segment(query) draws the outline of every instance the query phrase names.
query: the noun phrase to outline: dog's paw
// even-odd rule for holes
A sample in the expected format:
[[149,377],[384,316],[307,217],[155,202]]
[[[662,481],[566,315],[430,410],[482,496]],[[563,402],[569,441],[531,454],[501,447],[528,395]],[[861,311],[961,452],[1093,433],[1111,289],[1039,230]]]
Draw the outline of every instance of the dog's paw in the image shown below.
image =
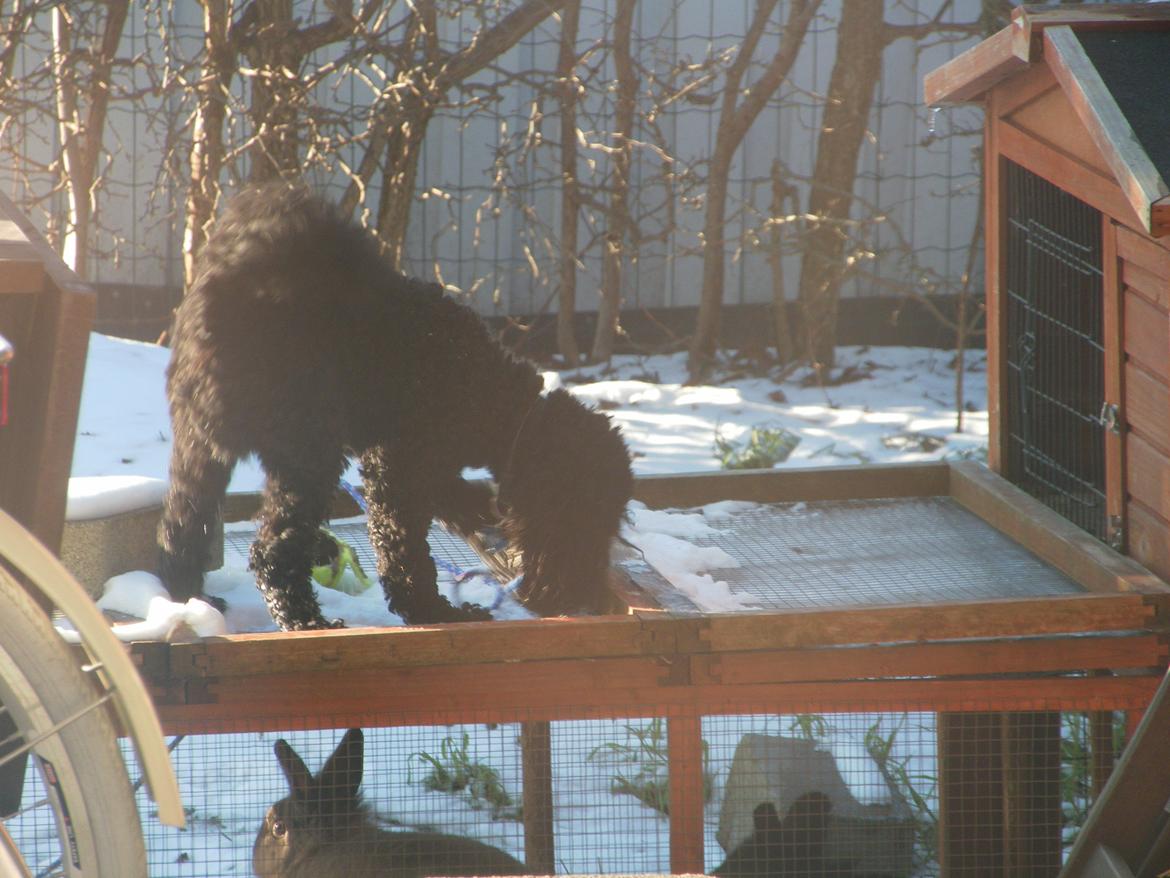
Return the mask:
[[460,614],[460,617],[452,621],[488,621],[492,619],[492,615],[490,610],[478,605],[465,602],[458,607],[451,607],[456,614]]
[[409,610],[393,606],[390,608],[399,613],[407,624],[415,625],[454,622],[487,621],[492,618],[490,611],[480,606],[466,602],[456,606],[440,595],[436,595],[435,599],[422,603],[417,601]]
[[278,627],[284,631],[332,630],[346,628],[344,620],[339,618],[327,619],[319,614],[315,617],[307,619],[288,619],[282,624],[278,621]]

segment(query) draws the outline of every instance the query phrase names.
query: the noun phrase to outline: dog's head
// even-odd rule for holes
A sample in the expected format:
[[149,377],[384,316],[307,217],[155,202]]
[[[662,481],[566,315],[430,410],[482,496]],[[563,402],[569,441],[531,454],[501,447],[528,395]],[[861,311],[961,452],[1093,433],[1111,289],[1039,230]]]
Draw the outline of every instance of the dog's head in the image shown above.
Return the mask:
[[612,605],[608,584],[611,543],[618,534],[634,487],[629,453],[620,433],[605,414],[589,409],[561,389],[537,399],[517,433],[508,470],[500,477],[499,500],[506,516],[504,528],[513,544],[521,549],[525,574],[517,596],[528,608],[543,615],[606,613]]

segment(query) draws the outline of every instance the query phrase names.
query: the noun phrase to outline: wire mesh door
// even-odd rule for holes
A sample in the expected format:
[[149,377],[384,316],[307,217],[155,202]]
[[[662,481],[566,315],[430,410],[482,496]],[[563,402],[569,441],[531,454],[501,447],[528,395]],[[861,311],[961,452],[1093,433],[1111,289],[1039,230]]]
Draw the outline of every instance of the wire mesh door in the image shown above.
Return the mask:
[[1003,424],[1006,440],[1006,478],[1099,539],[1106,540],[1104,384],[1102,225],[1100,212],[1024,168],[1007,160],[1005,169],[1006,253],[1006,409]]

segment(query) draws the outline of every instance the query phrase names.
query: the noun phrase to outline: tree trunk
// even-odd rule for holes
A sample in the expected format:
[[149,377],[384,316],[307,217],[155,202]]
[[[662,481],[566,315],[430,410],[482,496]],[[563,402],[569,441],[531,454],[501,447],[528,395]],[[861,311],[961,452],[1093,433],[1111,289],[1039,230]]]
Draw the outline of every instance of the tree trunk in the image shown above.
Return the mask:
[[377,231],[394,266],[401,269],[422,147],[428,126],[437,108],[436,101],[421,101],[403,112],[403,118],[396,124],[386,144],[382,186],[377,215]]
[[601,297],[592,354],[593,362],[607,361],[612,357],[616,336],[620,328],[623,264],[629,232],[628,192],[630,183],[631,145],[638,83],[631,53],[631,35],[633,14],[636,0],[618,0],[614,22],[613,45],[617,90],[614,126],[614,151],[610,157],[612,171],[609,208],[607,212],[607,231],[603,241],[604,250],[602,272]]
[[364,190],[368,191],[379,166],[383,171],[383,182],[377,217],[377,229],[394,264],[400,265],[410,216],[421,146],[428,126],[448,91],[499,57],[547,17],[562,7],[567,0],[527,0],[489,29],[476,33],[465,48],[453,53],[440,53],[437,42],[434,3],[418,1],[414,4],[412,38],[425,54],[417,64],[399,71],[370,115],[371,133],[361,160],[340,202],[343,212],[353,212]]
[[793,343],[788,319],[787,300],[783,275],[782,224],[780,220],[784,213],[785,203],[794,196],[794,187],[785,182],[780,160],[774,159],[771,168],[771,200],[770,207],[769,262],[772,278],[773,319],[778,361],[785,365],[794,359]]
[[251,98],[249,113],[252,123],[252,142],[249,149],[249,181],[260,182],[299,171],[300,165],[296,84],[299,80],[298,68],[301,60],[291,36],[295,29],[292,0],[253,0],[248,11],[255,15],[245,53],[256,72],[251,81]]
[[105,4],[106,14],[99,37],[96,33],[92,37],[94,44],[88,57],[89,73],[84,85],[80,82],[80,51],[75,43],[73,15],[78,14],[62,5],[53,10],[53,75],[58,125],[63,151],[64,182],[69,204],[69,217],[63,230],[62,251],[65,260],[82,279],[89,276],[89,257],[92,244],[96,189],[99,182],[98,165],[101,156],[111,91],[111,72],[128,13],[129,0],[116,0]]
[[838,31],[838,44],[823,116],[807,213],[812,218],[802,243],[803,254],[799,291],[803,322],[803,353],[817,370],[833,367],[839,288],[845,273],[845,252],[858,158],[881,69],[883,51],[887,42],[883,21],[874,21],[875,5],[871,0],[843,0]]
[[197,88],[197,104],[190,156],[190,177],[187,189],[183,249],[185,284],[189,285],[193,279],[195,260],[206,239],[220,193],[220,179],[225,153],[223,130],[227,115],[227,96],[237,57],[230,43],[231,15],[230,0],[202,0],[204,12],[204,67]]
[[[728,70],[723,88],[720,118],[707,181],[706,210],[703,227],[703,262],[701,295],[696,327],[688,357],[688,372],[692,381],[700,380],[710,369],[718,341],[724,286],[726,203],[729,173],[733,158],[750,127],[794,64],[811,20],[821,0],[792,0],[778,49],[759,79],[747,88],[740,87],[743,78],[778,0],[759,0],[757,7],[736,59]],[[741,93],[744,97],[742,105],[738,103]]]
[[561,207],[561,246],[560,250],[557,331],[558,349],[567,367],[577,367],[579,360],[579,353],[574,331],[574,320],[576,309],[576,285],[579,195],[576,109],[578,88],[575,72],[580,0],[568,0],[563,11],[557,74],[560,112],[560,151],[562,180]]

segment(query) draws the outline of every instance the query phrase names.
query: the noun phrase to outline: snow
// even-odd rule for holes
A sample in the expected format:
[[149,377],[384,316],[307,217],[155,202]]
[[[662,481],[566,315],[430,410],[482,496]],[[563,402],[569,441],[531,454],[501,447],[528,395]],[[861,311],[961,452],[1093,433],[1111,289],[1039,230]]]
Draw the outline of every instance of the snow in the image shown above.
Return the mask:
[[[836,375],[855,375],[860,379],[823,388],[799,372],[781,383],[764,373],[702,386],[688,385],[684,354],[616,358],[611,365],[544,373],[546,390],[564,387],[584,402],[602,408],[619,424],[632,453],[636,475],[719,470],[715,438],[741,445],[753,428],[789,432],[798,442],[781,467],[836,466],[980,455],[986,443],[984,354],[979,350],[966,354],[964,431],[955,431],[954,353],[924,348],[841,348]],[[164,384],[168,350],[157,346],[94,334],[91,340],[69,495],[68,516],[73,520],[114,514],[159,500],[165,485],[170,447],[170,431]],[[746,606],[717,574],[739,562],[717,549],[695,547],[687,541],[732,516],[737,507],[726,503],[691,512],[651,510],[633,503],[630,524],[622,534],[669,581],[705,611],[735,610]],[[207,593],[227,600],[226,630],[236,632],[274,628],[244,568],[228,566],[208,577]],[[353,625],[400,625],[402,620],[385,609],[379,588],[352,595],[317,586],[324,613]],[[451,599],[492,604],[500,597],[496,585],[479,576],[457,583],[446,574],[440,586]],[[192,610],[177,606],[153,611],[157,628],[143,623],[132,632],[138,637],[161,639]],[[254,459],[237,464],[228,491],[253,493],[262,487],[264,474]],[[124,611],[145,617],[161,586],[141,574],[142,598]],[[496,618],[528,618],[522,606],[504,596],[495,612]],[[344,475],[349,482],[361,482],[355,464]]]
[[[822,388],[799,372],[778,381],[766,373],[689,386],[683,354],[616,358],[612,366],[545,373],[546,388],[565,387],[581,400],[601,407],[622,427],[637,475],[717,471],[716,438],[742,443],[753,427],[790,431],[800,439],[781,469],[982,457],[987,437],[985,358],[980,350],[966,354],[964,430],[956,431],[954,353],[922,348],[841,348],[838,367],[860,379]],[[156,502],[166,478],[171,436],[163,383],[168,351],[155,346],[95,334],[91,340],[69,496],[70,518],[116,514],[141,502]],[[271,749],[275,734],[243,734],[188,738],[174,753],[191,827],[181,834],[144,820],[154,875],[248,874],[252,839],[266,807],[287,791]],[[609,787],[618,767],[597,756],[609,745],[632,746],[649,719],[553,723],[558,864],[561,871],[667,871],[670,862],[666,819],[629,796],[615,796]],[[378,813],[402,823],[470,835],[522,855],[521,826],[463,798],[420,788],[421,753],[437,754],[466,730],[473,756],[498,768],[505,787],[519,800],[518,725],[367,729],[366,792]],[[226,617],[202,602],[174,603],[151,573],[132,570],[107,582],[102,607],[145,618],[122,629],[123,636],[151,639],[273,629],[271,620],[247,570],[229,566],[208,575],[206,590],[227,602]],[[706,609],[727,610],[744,606],[717,574],[740,563],[720,550],[696,546],[689,540],[723,526],[750,504],[723,502],[692,510],[652,510],[633,502],[623,536],[680,589]],[[718,808],[736,744],[747,731],[799,736],[793,717],[713,717],[703,721],[712,774],[712,801],[705,818],[708,869],[724,857],[715,838]],[[863,743],[868,730],[890,720],[874,714],[831,717],[818,742],[835,753],[846,781],[864,802],[889,795]],[[350,626],[402,624],[386,607],[379,587],[353,594],[318,587],[325,616],[344,618]],[[910,774],[934,774],[931,717],[902,714],[895,753]],[[498,603],[496,618],[526,618],[525,610],[480,577],[458,582],[445,572],[440,585],[452,600]],[[314,771],[329,754],[340,731],[284,733]],[[228,490],[247,493],[261,488],[263,475],[255,460],[238,464]],[[344,477],[359,482],[355,466]]]
[[167,483],[164,479],[138,475],[129,474],[102,476],[77,476],[70,479],[65,518],[70,521],[92,520],[162,503]]

